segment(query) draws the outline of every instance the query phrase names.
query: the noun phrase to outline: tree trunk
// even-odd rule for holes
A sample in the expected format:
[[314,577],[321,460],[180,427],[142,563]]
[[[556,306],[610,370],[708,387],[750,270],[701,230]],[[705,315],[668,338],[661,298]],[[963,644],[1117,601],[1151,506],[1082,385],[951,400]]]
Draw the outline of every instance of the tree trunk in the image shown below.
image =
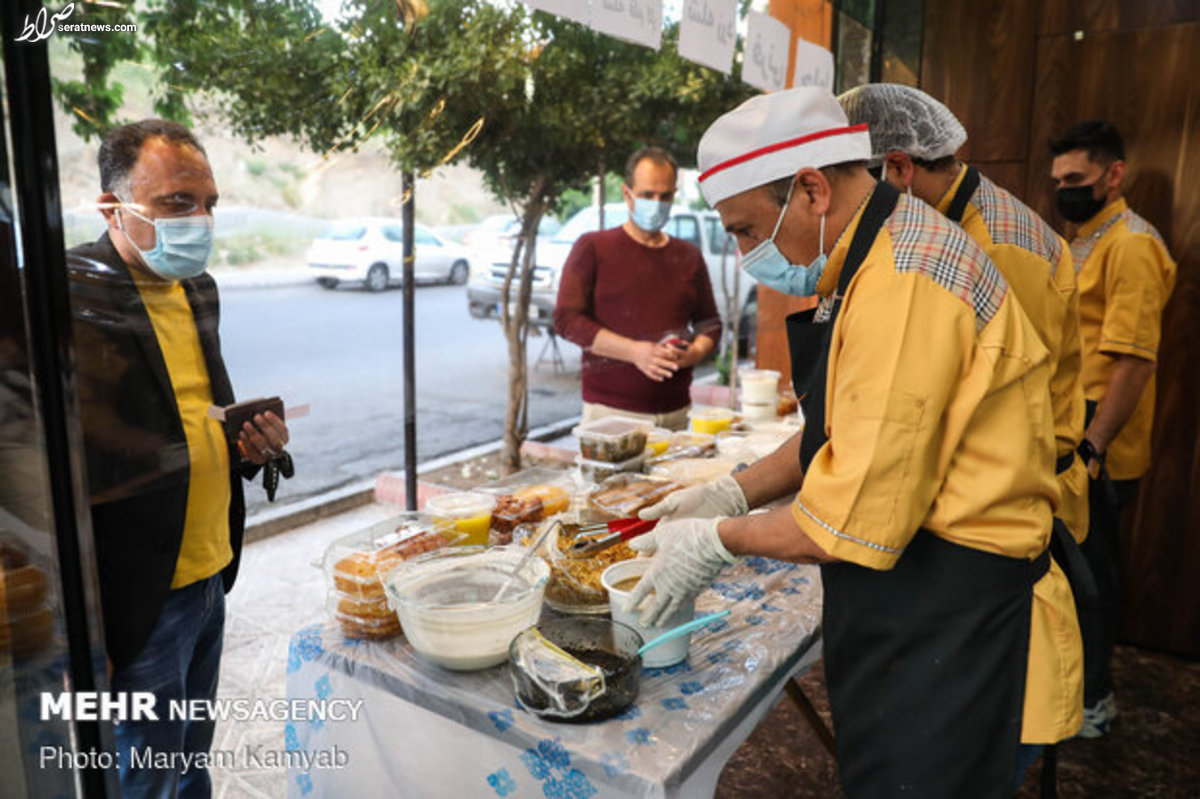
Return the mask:
[[[527,342],[529,327],[529,308],[532,290],[532,276],[536,260],[536,232],[547,207],[548,199],[545,195],[548,182],[540,178],[531,189],[522,210],[522,233],[513,253],[501,292],[501,320],[508,346],[509,366],[509,386],[502,459],[507,471],[511,473],[521,468],[520,450],[528,431],[528,387]],[[515,306],[509,300],[514,278],[518,280]]]

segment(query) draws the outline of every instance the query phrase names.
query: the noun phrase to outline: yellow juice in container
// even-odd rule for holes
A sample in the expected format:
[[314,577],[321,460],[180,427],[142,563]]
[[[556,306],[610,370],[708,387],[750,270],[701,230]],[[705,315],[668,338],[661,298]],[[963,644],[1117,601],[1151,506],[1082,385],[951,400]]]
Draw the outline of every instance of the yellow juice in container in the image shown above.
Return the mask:
[[714,435],[727,429],[731,426],[734,414],[729,408],[702,408],[694,409],[690,415],[692,431]]
[[671,431],[664,428],[655,427],[650,430],[647,435],[647,441],[645,449],[646,455],[652,458],[659,456],[666,452],[669,446],[669,439],[671,435]]
[[444,524],[451,525],[466,537],[457,544],[487,546],[492,514],[496,499],[490,495],[472,492],[459,492],[439,495],[429,498],[425,509],[433,518],[435,524]]

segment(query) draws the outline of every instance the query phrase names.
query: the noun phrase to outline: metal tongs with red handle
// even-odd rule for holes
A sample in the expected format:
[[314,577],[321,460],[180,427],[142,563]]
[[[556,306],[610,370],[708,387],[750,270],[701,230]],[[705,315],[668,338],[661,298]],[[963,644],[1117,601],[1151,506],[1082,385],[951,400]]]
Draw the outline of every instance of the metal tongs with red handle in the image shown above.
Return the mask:
[[657,525],[658,519],[647,520],[631,517],[600,523],[582,526],[575,536],[575,541],[566,554],[571,557],[587,555],[639,536],[653,529]]

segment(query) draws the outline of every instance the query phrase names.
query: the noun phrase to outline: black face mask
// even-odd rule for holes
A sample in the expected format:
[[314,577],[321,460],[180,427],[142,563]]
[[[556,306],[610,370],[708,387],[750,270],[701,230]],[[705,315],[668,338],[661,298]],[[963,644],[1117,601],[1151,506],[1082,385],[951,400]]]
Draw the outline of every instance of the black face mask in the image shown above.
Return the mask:
[[1102,210],[1107,200],[1103,197],[1097,199],[1093,192],[1099,181],[1088,185],[1063,188],[1058,189],[1056,193],[1056,202],[1059,213],[1067,220],[1077,224],[1081,224],[1089,220]]

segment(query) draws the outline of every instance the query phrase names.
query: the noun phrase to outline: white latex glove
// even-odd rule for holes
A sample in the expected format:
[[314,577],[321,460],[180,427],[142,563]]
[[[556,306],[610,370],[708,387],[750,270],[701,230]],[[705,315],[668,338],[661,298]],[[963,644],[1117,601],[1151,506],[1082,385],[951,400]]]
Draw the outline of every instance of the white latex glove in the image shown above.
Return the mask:
[[639,515],[641,519],[678,518],[711,518],[719,516],[740,516],[749,513],[747,500],[739,484],[731,475],[725,475],[715,480],[671,493],[661,501],[640,511]]
[[645,602],[640,622],[645,627],[656,627],[674,614],[682,603],[694,597],[707,587],[726,565],[736,563],[737,559],[727,551],[718,534],[718,525],[723,517],[712,519],[686,519],[661,523],[655,529],[632,540],[629,547],[639,552],[654,554],[650,568],[639,582],[630,600],[630,607],[635,609]]

